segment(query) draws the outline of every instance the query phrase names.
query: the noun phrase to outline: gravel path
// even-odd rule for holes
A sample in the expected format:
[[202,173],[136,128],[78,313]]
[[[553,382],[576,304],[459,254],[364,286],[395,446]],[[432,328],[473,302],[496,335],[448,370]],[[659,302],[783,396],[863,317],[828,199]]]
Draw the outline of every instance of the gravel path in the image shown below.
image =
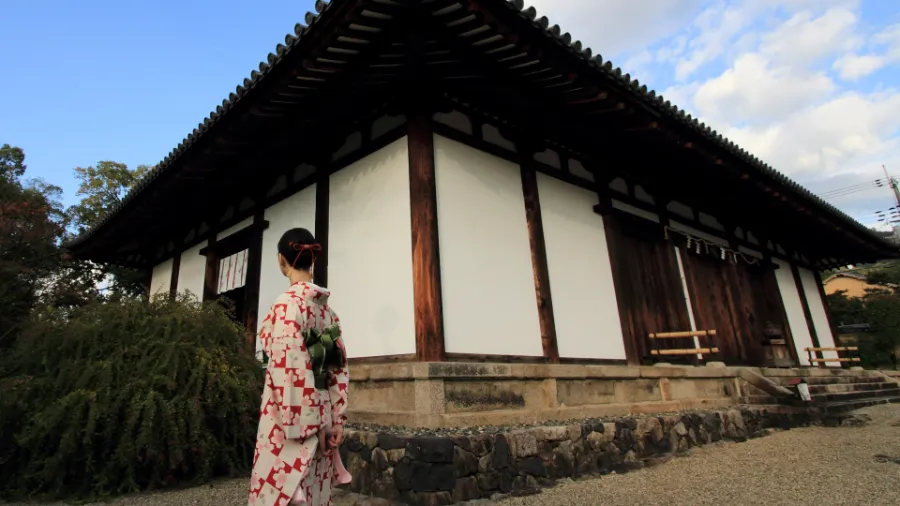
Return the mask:
[[[602,504],[622,506],[681,505],[778,505],[801,506],[859,505],[863,506],[900,505],[900,404],[876,406],[862,411],[873,419],[866,427],[814,428],[795,429],[742,443],[729,443],[694,449],[689,457],[677,458],[665,464],[631,473],[575,482],[569,481],[534,496],[506,498],[497,506],[591,506]],[[122,498],[106,504],[113,506],[244,506],[246,502],[246,479],[238,479],[180,491],[145,494]],[[335,501],[335,506],[373,506],[385,503],[342,494]],[[479,500],[478,504],[494,504]]]
[[860,411],[873,419],[866,427],[814,428],[795,429],[739,444],[726,444],[694,449],[689,457],[675,459],[666,464],[631,473],[564,484],[531,497],[511,498],[501,501],[501,506],[584,506],[602,504],[622,506],[641,505],[779,505],[802,506],[858,505],[863,506],[900,505],[900,404],[877,406]]

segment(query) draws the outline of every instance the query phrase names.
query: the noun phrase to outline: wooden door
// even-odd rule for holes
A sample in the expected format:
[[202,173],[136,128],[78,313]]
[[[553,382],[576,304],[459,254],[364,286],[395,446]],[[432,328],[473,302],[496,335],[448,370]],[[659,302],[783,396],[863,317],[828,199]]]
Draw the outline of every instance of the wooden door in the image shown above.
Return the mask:
[[769,321],[782,330],[784,337],[790,341],[790,335],[781,299],[772,268],[761,265],[752,265],[739,258],[736,264],[733,260],[705,254],[700,255],[682,249],[682,257],[695,320],[698,329],[717,329],[716,342],[720,349],[719,359],[729,364],[759,366],[764,360],[764,329]]
[[[690,330],[686,303],[673,247],[664,237],[661,227],[657,224],[622,214],[607,217],[607,236],[628,362],[632,364],[650,362],[648,333]],[[663,340],[659,343],[661,348],[682,348],[685,344],[679,340]]]

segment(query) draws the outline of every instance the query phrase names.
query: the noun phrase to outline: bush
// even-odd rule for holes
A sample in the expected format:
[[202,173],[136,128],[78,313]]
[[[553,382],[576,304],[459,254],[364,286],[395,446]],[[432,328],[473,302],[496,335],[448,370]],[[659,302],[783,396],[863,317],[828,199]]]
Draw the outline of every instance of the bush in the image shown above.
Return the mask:
[[162,297],[149,302],[136,300],[84,306],[68,314],[50,309],[38,313],[24,327],[15,347],[0,358],[0,494],[9,497],[38,494],[93,499],[115,494],[174,485],[200,483],[213,477],[246,472],[252,464],[262,383],[262,368],[246,343],[243,332],[219,305],[184,297],[175,302]]

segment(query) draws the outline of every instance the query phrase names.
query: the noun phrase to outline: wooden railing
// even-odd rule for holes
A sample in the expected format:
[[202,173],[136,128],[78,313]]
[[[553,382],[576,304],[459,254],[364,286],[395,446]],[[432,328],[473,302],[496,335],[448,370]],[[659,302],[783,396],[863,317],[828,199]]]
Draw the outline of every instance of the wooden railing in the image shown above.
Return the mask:
[[[804,349],[808,355],[808,359],[811,364],[821,364],[829,362],[850,363],[855,364],[860,362],[859,351],[859,347],[808,347]],[[818,358],[813,355],[818,352],[837,352],[835,353],[845,352],[848,356],[836,358]]]
[[[652,346],[650,351],[652,356],[679,356],[700,355],[715,354],[719,352],[719,348],[713,345],[711,337],[716,336],[716,330],[712,329],[711,330],[650,333],[648,337]],[[709,344],[705,347],[700,345],[699,339],[692,348],[662,349],[658,348],[659,339],[673,339],[696,338],[707,338]]]

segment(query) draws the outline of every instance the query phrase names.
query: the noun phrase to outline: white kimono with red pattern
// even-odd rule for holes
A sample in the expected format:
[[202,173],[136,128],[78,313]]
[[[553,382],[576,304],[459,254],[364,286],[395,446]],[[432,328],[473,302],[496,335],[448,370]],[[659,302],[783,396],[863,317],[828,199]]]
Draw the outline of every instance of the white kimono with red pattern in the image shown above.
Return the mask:
[[[320,391],[315,388],[312,366],[302,335],[307,329],[314,328],[321,331],[339,323],[339,319],[327,304],[329,290],[310,283],[296,283],[277,299],[264,320],[260,332],[260,338],[269,361],[266,372],[248,506],[285,506],[289,504],[329,505],[332,486],[349,483],[351,478],[344,466],[336,449],[327,454],[318,447],[317,431],[331,432],[332,426],[345,424],[348,398],[349,374],[345,358],[342,368],[331,370],[327,381],[328,389]],[[337,342],[346,355],[342,338]]]

